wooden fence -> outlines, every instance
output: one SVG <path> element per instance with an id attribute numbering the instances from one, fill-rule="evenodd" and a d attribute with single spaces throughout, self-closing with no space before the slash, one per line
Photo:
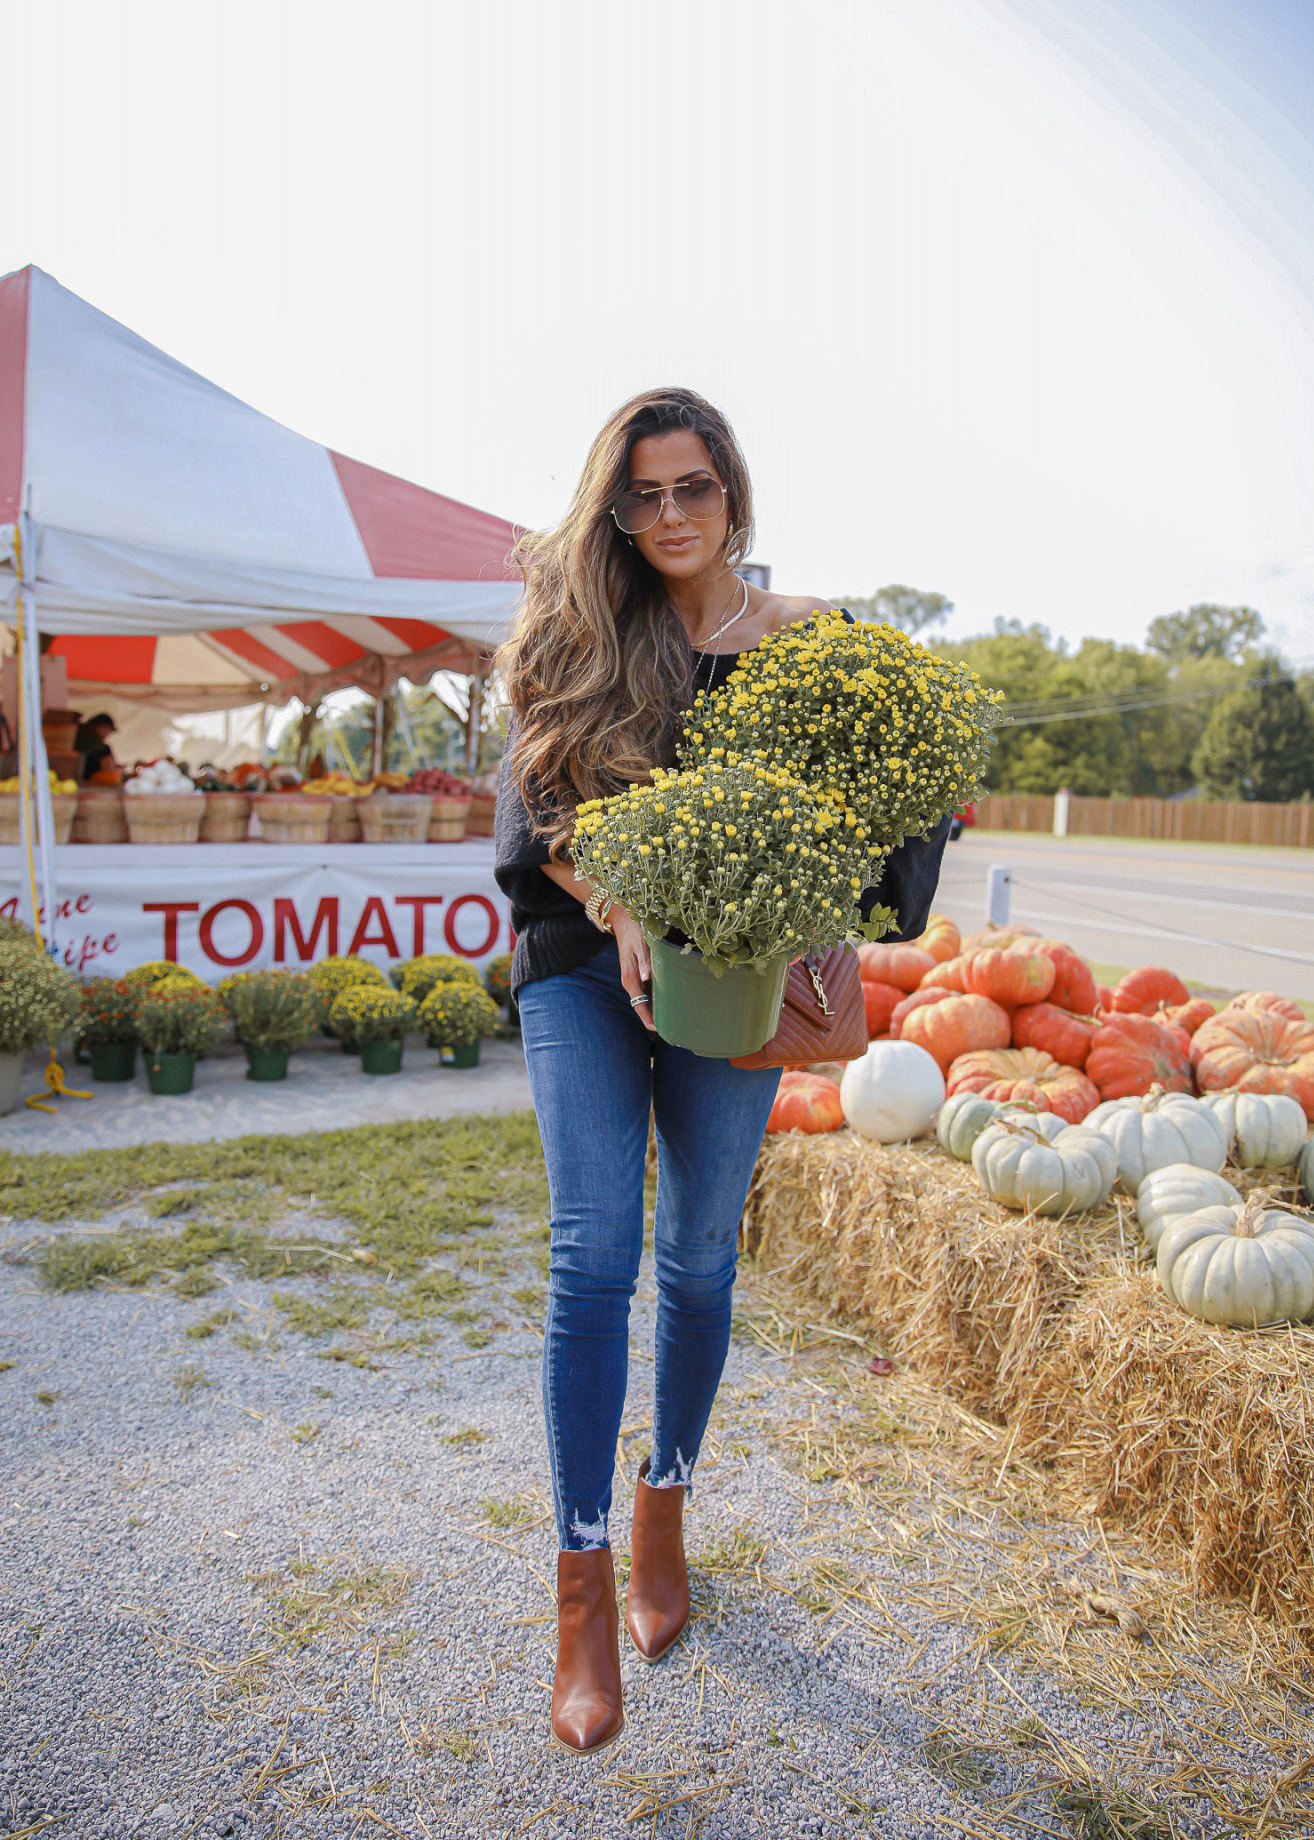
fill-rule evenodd
<path id="1" fill-rule="evenodd" d="M 1069 802 L 1068 835 L 1105 835 L 1183 841 L 1314 848 L 1314 803 L 1221 802 L 1146 798 L 1119 799 L 1073 796 Z M 1053 834 L 1054 798 L 1031 796 L 990 796 L 977 801 L 976 816 L 980 828 Z"/>

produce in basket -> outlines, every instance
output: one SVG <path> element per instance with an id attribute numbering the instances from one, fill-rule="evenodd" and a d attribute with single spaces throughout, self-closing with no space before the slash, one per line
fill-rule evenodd
<path id="1" fill-rule="evenodd" d="M 1012 1023 L 1012 1043 L 1014 1047 L 1040 1049 L 1062 1064 L 1081 1069 L 1085 1067 L 1097 1025 L 1093 1017 L 1073 1014 L 1047 1001 L 1021 1006 L 1014 1013 Z"/>
<path id="2" fill-rule="evenodd" d="M 1296 1161 L 1306 1137 L 1307 1121 L 1303 1108 L 1295 1099 L 1283 1094 L 1266 1094 L 1233 1091 L 1207 1096 L 1204 1101 L 1220 1118 L 1228 1135 L 1230 1151 L 1236 1163 L 1243 1168 L 1265 1167 L 1284 1168 Z"/>
<path id="3" fill-rule="evenodd" d="M 351 982 L 335 996 L 329 1008 L 328 1019 L 334 1033 L 342 1039 L 359 1043 L 402 1039 L 415 1021 L 416 1007 L 410 998 L 392 989 L 384 978 L 376 982 Z"/>
<path id="4" fill-rule="evenodd" d="M 1171 1092 L 1188 1093 L 1192 1090 L 1191 1066 L 1176 1034 L 1146 1015 L 1125 1013 L 1105 1014 L 1099 1020 L 1084 1069 L 1105 1100 L 1145 1094 L 1156 1084 Z"/>
<path id="5" fill-rule="evenodd" d="M 469 782 L 439 768 L 422 768 L 414 773 L 406 784 L 405 790 L 410 793 L 427 794 L 441 798 L 469 799 L 473 794 Z"/>
<path id="6" fill-rule="evenodd" d="M 919 1137 L 929 1132 L 945 1099 L 944 1081 L 939 1066 L 927 1051 L 907 1041 L 873 1041 L 863 1057 L 849 1063 L 840 1082 L 840 1096 L 845 1117 L 856 1131 L 879 1142 L 892 1143 Z"/>
<path id="7" fill-rule="evenodd" d="M 240 1042 L 251 1049 L 276 1049 L 290 1053 L 301 1047 L 318 1025 L 319 1005 L 315 990 L 306 975 L 285 970 L 272 969 L 227 976 L 218 987 Z"/>
<path id="8" fill-rule="evenodd" d="M 477 982 L 460 979 L 440 982 L 433 986 L 418 1007 L 416 1023 L 424 1032 L 430 1046 L 442 1048 L 470 1047 L 483 1038 L 495 1033 L 499 1022 L 498 1007 Z"/>
<path id="9" fill-rule="evenodd" d="M 479 975 L 469 961 L 451 954 L 424 954 L 401 962 L 392 968 L 388 974 L 393 985 L 419 1004 L 437 984 L 453 981 L 479 984 Z"/>
<path id="10" fill-rule="evenodd" d="M 947 1083 L 949 1092 L 972 1091 L 1004 1103 L 1022 1103 L 1057 1114 L 1072 1124 L 1080 1123 L 1099 1102 L 1098 1091 L 1079 1069 L 1056 1062 L 1051 1056 L 1035 1048 L 973 1051 L 958 1058 L 950 1066 Z"/>
<path id="11" fill-rule="evenodd" d="M 146 794 L 193 794 L 196 789 L 190 777 L 171 761 L 166 758 L 140 766 L 139 771 L 124 784 L 125 795 L 132 796 Z"/>
<path id="12" fill-rule="evenodd" d="M 771 1134 L 796 1130 L 809 1134 L 827 1133 L 844 1127 L 845 1115 L 838 1089 L 833 1081 L 804 1072 L 785 1070 L 766 1125 L 766 1133 Z"/>
<path id="13" fill-rule="evenodd" d="M 1157 1273 L 1165 1293 L 1189 1313 L 1207 1322 L 1252 1327 L 1283 1321 L 1303 1322 L 1314 1316 L 1314 1219 L 1273 1205 L 1273 1197 L 1256 1190 L 1242 1206 L 1214 1205 L 1174 1220 L 1165 1230 L 1157 1248 Z"/>
<path id="14" fill-rule="evenodd" d="M 1189 1164 L 1170 1164 L 1149 1172 L 1137 1188 L 1137 1217 L 1147 1249 L 1152 1253 L 1156 1252 L 1164 1230 L 1176 1220 L 1214 1205 L 1241 1205 L 1241 1195 L 1221 1174 Z"/>
<path id="15" fill-rule="evenodd" d="M 1109 1143 L 1081 1126 L 1068 1126 L 1049 1142 L 1022 1120 L 1004 1118 L 989 1125 L 977 1139 L 971 1154 L 972 1167 L 991 1198 L 1012 1209 L 1054 1216 L 1085 1212 L 1104 1204 L 1116 1176 L 1116 1158 Z"/>
<path id="16" fill-rule="evenodd" d="M 75 780 L 60 778 L 54 769 L 48 769 L 48 782 L 51 793 L 63 796 L 76 794 L 80 788 Z M 0 794 L 14 794 L 21 791 L 22 783 L 20 774 L 0 779 Z"/>
<path id="17" fill-rule="evenodd" d="M 857 948 L 861 979 L 893 986 L 904 996 L 917 989 L 926 973 L 937 963 L 933 956 L 912 944 L 867 943 Z"/>
<path id="18" fill-rule="evenodd" d="M 970 1091 L 963 1091 L 948 1096 L 940 1110 L 936 1123 L 936 1137 L 941 1146 L 959 1161 L 970 1161 L 973 1146 L 983 1130 L 998 1118 L 1004 1109 L 1001 1104 Z"/>
<path id="19" fill-rule="evenodd" d="M 958 955 L 961 947 L 960 933 L 956 924 L 945 915 L 933 912 L 930 916 L 925 932 L 911 943 L 928 953 L 937 962 L 943 962 Z"/>
<path id="20" fill-rule="evenodd" d="M 1298 1101 L 1308 1118 L 1314 1118 L 1314 1024 L 1301 1019 L 1298 1023 L 1273 1009 L 1230 1007 L 1200 1026 L 1191 1041 L 1190 1057 L 1201 1092 L 1236 1091 L 1284 1093 Z"/>
<path id="21" fill-rule="evenodd" d="M 1116 1148 L 1120 1185 L 1134 1196 L 1145 1177 L 1155 1169 L 1182 1162 L 1218 1173 L 1226 1161 L 1228 1138 L 1222 1122 L 1204 1101 L 1156 1088 L 1144 1097 L 1131 1097 L 1102 1103 L 1087 1117 L 1086 1126 L 1109 1138 Z"/>
<path id="22" fill-rule="evenodd" d="M 1190 1001 L 1190 992 L 1182 980 L 1168 968 L 1155 966 L 1141 966 L 1127 973 L 1113 989 L 1113 1009 L 1119 1012 L 1153 1015 L 1162 1007 L 1170 1005 L 1183 1005 Z"/>
<path id="23" fill-rule="evenodd" d="M 1006 1047 L 1011 1037 L 1011 1024 L 1007 1012 L 988 998 L 954 994 L 946 1000 L 919 1008 L 906 1015 L 901 1026 L 900 1040 L 925 1048 L 945 1072 L 963 1054 L 978 1050 Z"/>

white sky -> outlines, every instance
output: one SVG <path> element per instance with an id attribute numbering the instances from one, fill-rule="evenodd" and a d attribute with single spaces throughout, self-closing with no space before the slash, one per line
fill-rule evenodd
<path id="1" fill-rule="evenodd" d="M 31 262 L 258 408 L 341 450 L 527 524 L 559 515 L 595 428 L 618 399 L 648 385 L 684 381 L 724 406 L 744 442 L 759 501 L 758 554 L 786 591 L 835 595 L 902 579 L 952 596 L 959 636 L 1008 614 L 1081 635 L 1139 639 L 1149 618 L 1202 598 L 1252 601 L 1290 654 L 1314 655 L 1314 161 L 1292 102 L 1310 94 L 1309 37 L 1281 38 L 1284 0 L 705 0 L 696 8 L 586 1 L 230 0 L 223 7 L 96 0 L 0 0 L 7 72 L 0 124 L 6 170 L 0 273 Z"/>

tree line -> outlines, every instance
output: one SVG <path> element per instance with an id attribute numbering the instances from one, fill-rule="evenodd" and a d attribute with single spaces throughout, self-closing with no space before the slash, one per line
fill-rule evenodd
<path id="1" fill-rule="evenodd" d="M 1089 638 L 1074 649 L 1040 625 L 1000 619 L 989 634 L 951 643 L 934 633 L 953 610 L 946 597 L 895 584 L 867 597 L 838 597 L 859 618 L 888 621 L 918 635 L 929 648 L 971 666 L 990 687 L 1004 691 L 1010 722 L 997 733 L 989 774 L 990 791 L 1002 794 L 1051 794 L 1064 785 L 1078 795 L 1171 797 L 1193 792 L 1208 799 L 1284 801 L 1314 798 L 1314 669 L 1297 673 L 1266 640 L 1263 617 L 1252 608 L 1201 604 L 1151 621 L 1143 647 Z"/>

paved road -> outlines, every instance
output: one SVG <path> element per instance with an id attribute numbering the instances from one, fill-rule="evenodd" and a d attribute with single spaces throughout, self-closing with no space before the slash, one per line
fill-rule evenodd
<path id="1" fill-rule="evenodd" d="M 1013 870 L 1012 918 L 1067 940 L 1093 960 L 1109 965 L 1170 964 L 1190 983 L 1227 989 L 1268 988 L 1305 1001 L 1314 1000 L 1314 852 L 1080 837 L 1061 839 L 1016 832 L 968 832 L 947 850 L 936 906 L 962 925 L 983 925 L 988 868 L 998 862 Z"/>

